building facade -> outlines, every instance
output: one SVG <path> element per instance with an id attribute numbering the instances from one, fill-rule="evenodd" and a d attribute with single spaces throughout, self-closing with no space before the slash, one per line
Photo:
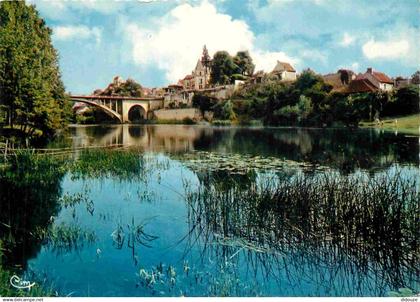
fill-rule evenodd
<path id="1" fill-rule="evenodd" d="M 295 81 L 297 76 L 296 75 L 296 71 L 292 66 L 290 63 L 277 61 L 277 63 L 275 67 L 271 73 L 277 76 L 278 76 L 281 81 Z"/>
<path id="2" fill-rule="evenodd" d="M 195 68 L 190 75 L 188 75 L 183 79 L 178 82 L 181 85 L 187 90 L 200 90 L 205 89 L 209 87 L 210 77 L 210 68 L 206 66 L 202 63 L 202 60 L 198 60 Z"/>
<path id="3" fill-rule="evenodd" d="M 390 91 L 393 89 L 394 85 L 394 81 L 387 76 L 386 74 L 379 72 L 375 71 L 371 68 L 367 68 L 367 70 L 364 74 L 360 74 L 355 78 L 358 80 L 364 79 L 368 79 L 377 89 L 384 91 Z"/>

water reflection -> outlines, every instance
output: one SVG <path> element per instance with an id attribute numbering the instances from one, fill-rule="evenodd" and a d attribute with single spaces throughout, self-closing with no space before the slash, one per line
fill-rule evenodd
<path id="1" fill-rule="evenodd" d="M 360 168 L 368 170 L 387 168 L 394 163 L 419 165 L 419 145 L 418 138 L 387 132 L 379 132 L 375 130 L 357 130 L 335 129 L 253 128 L 222 128 L 202 126 L 170 125 L 148 125 L 144 126 L 132 125 L 115 125 L 113 126 L 79 126 L 71 129 L 72 140 L 71 144 L 75 148 L 87 146 L 106 146 L 120 144 L 127 146 L 134 146 L 142 150 L 172 153 L 182 153 L 197 150 L 213 152 L 243 154 L 254 156 L 273 156 L 284 159 L 332 167 L 348 173 Z"/>
<path id="2" fill-rule="evenodd" d="M 419 258 L 418 231 L 418 187 L 409 187 L 418 177 L 418 139 L 390 133 L 340 130 L 224 128 L 171 125 L 145 126 L 118 125 L 71 128 L 69 139 L 57 140 L 55 144 L 76 149 L 77 157 L 66 153 L 64 162 L 58 162 L 56 157 L 44 156 L 42 160 L 21 158 L 0 172 L 0 239 L 6 243 L 8 265 L 19 265 L 51 278 L 64 293 L 75 292 L 74 296 L 180 296 L 234 295 L 239 296 L 353 296 L 386 295 L 387 291 L 407 286 L 418 291 Z M 374 177 L 384 174 L 394 175 L 402 168 L 400 182 L 387 181 L 381 182 Z M 92 148 L 80 151 L 80 147 L 120 145 L 108 151 Z M 259 188 L 266 181 L 277 181 L 274 191 Z M 324 186 L 314 180 L 321 175 L 326 175 Z"/>
<path id="3" fill-rule="evenodd" d="M 0 175 L 0 186 L 1 190 L 0 199 L 0 239 L 3 243 L 5 250 L 5 263 L 16 268 L 25 268 L 27 264 L 27 260 L 37 255 L 40 251 L 42 240 L 34 234 L 35 230 L 48 228 L 53 222 L 53 217 L 59 213 L 61 207 L 58 201 L 62 192 L 61 183 L 64 173 L 57 161 L 51 160 L 33 161 L 30 154 L 21 154 L 20 156 L 14 157 L 9 161 L 10 167 L 2 169 Z"/>
<path id="4" fill-rule="evenodd" d="M 279 177 L 274 186 L 252 180 L 254 176 L 224 175 L 223 180 L 213 173 L 201 177 L 198 191 L 192 190 L 187 199 L 189 204 L 188 213 L 191 234 L 187 239 L 187 249 L 201 248 L 200 258 L 204 263 L 209 258 L 218 263 L 231 262 L 254 279 L 262 278 L 266 284 L 277 284 L 282 290 L 280 295 L 357 296 L 371 295 L 384 296 L 390 289 L 405 287 L 417 289 L 416 279 L 420 271 L 417 237 L 419 196 L 415 185 L 397 176 L 376 176 L 372 178 L 365 176 L 344 177 L 337 175 Z M 243 187 L 243 178 L 247 184 Z"/>

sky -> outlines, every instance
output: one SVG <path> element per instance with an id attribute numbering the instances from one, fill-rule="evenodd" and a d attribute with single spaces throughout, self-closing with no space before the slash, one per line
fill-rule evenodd
<path id="1" fill-rule="evenodd" d="M 347 68 L 357 72 L 364 72 L 368 66 L 392 76 L 409 76 L 420 68 L 420 0 L 197 0 L 183 1 L 179 0 L 85 1 L 55 1 L 27 0 L 30 4 L 34 4 L 53 32 L 52 42 L 59 53 L 59 62 L 66 90 L 71 93 L 89 94 L 98 88 L 104 88 L 117 74 L 125 79 L 132 78 L 146 87 L 159 87 L 175 83 L 193 70 L 202 52 L 203 45 L 207 46 L 211 56 L 218 50 L 226 50 L 232 55 L 241 50 L 249 50 L 257 70 L 272 71 L 277 60 L 290 62 L 298 71 L 309 68 L 321 74 L 332 73 L 341 68 Z"/>

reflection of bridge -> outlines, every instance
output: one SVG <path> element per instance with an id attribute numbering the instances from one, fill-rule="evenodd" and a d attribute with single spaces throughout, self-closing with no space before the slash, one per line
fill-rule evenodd
<path id="1" fill-rule="evenodd" d="M 106 126 L 78 126 L 73 128 L 72 140 L 73 139 L 72 147 L 77 148 L 93 146 L 102 146 L 123 145 L 127 147 L 138 147 L 146 151 L 155 151 L 182 152 L 189 151 L 194 149 L 194 144 L 204 136 L 213 136 L 213 128 L 181 125 L 147 125 L 143 126 L 135 125 L 108 125 Z"/>
<path id="2" fill-rule="evenodd" d="M 113 118 L 118 119 L 120 123 L 130 122 L 149 118 L 153 110 L 163 108 L 163 97 L 150 98 L 142 97 L 107 96 L 99 96 L 95 95 L 89 96 L 71 95 L 70 99 L 75 102 L 81 102 L 100 109 Z"/>

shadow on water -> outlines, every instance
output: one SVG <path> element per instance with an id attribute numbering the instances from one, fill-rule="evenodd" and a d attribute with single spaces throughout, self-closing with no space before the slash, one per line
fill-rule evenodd
<path id="1" fill-rule="evenodd" d="M 33 235 L 33 231 L 38 228 L 46 228 L 52 223 L 52 219 L 60 210 L 59 200 L 61 193 L 61 181 L 65 173 L 60 162 L 53 158 L 45 157 L 42 159 L 35 159 L 31 153 L 27 152 L 23 152 L 15 156 L 11 156 L 7 167 L 2 167 L 0 173 L 0 185 L 1 189 L 0 200 L 0 240 L 2 240 L 5 248 L 5 264 L 25 268 L 28 259 L 34 257 L 39 252 L 41 245 L 41 241 L 37 237 Z"/>

